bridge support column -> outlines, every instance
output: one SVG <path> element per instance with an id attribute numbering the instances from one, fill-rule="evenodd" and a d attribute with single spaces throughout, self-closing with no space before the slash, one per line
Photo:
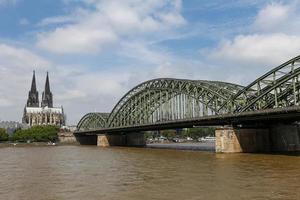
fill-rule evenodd
<path id="1" fill-rule="evenodd" d="M 97 137 L 97 146 L 101 147 L 118 146 L 125 146 L 126 142 L 126 140 L 125 135 L 119 134 L 99 134 Z"/>
<path id="2" fill-rule="evenodd" d="M 115 134 L 98 134 L 97 137 L 97 146 L 101 147 L 118 146 L 133 146 L 137 147 L 144 146 L 146 145 L 146 141 L 144 137 L 144 133 L 140 132 L 135 132 L 133 133 Z"/>
<path id="3" fill-rule="evenodd" d="M 108 138 L 106 134 L 101 134 L 97 135 L 97 146 L 102 147 L 106 147 L 110 146 L 109 141 L 108 143 Z"/>
<path id="4" fill-rule="evenodd" d="M 223 153 L 229 153 L 250 152 L 266 152 L 270 151 L 269 129 L 261 128 L 249 128 L 245 129 L 232 127 L 223 127 L 225 128 L 220 128 L 216 129 L 215 136 L 216 134 L 216 152 Z"/>

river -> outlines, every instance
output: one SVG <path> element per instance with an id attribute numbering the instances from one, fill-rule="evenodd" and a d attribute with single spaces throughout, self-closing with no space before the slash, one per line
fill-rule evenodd
<path id="1" fill-rule="evenodd" d="M 0 148 L 0 199 L 7 200 L 64 200 L 68 199 L 77 200 L 87 200 L 91 199 L 104 200 L 145 200 L 149 199 L 174 200 L 223 199 L 234 200 L 249 199 L 253 200 L 260 199 L 282 199 L 287 200 L 300 199 L 300 156 L 284 155 L 244 154 L 216 154 L 212 152 L 186 151 L 139 148 L 107 148 L 101 149 L 95 146 L 48 146 L 43 147 L 12 147 Z"/>

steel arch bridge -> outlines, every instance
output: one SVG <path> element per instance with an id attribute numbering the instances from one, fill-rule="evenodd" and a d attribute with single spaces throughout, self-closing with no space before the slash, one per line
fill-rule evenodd
<path id="1" fill-rule="evenodd" d="M 96 113 L 90 113 L 84 116 L 78 124 L 77 129 L 79 131 L 106 128 L 126 127 L 143 125 L 148 124 L 154 124 L 158 122 L 171 121 L 185 119 L 191 119 L 208 116 L 216 116 L 224 114 L 237 114 L 249 111 L 256 112 L 262 111 L 268 109 L 285 108 L 299 105 L 300 99 L 299 93 L 300 85 L 299 79 L 300 73 L 300 56 L 297 56 L 270 71 L 257 79 L 245 87 L 236 84 L 217 81 L 176 79 L 166 78 L 155 79 L 144 82 L 138 85 L 126 93 L 115 106 L 109 115 L 106 113 L 104 118 L 102 114 Z"/>

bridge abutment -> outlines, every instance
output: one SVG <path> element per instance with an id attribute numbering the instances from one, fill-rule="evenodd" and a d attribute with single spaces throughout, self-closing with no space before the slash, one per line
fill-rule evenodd
<path id="1" fill-rule="evenodd" d="M 135 132 L 133 133 L 115 134 L 98 134 L 97 137 L 97 146 L 101 147 L 118 146 L 133 146 L 138 147 L 147 145 L 144 137 L 144 133 L 140 132 Z"/>
<path id="2" fill-rule="evenodd" d="M 263 152 L 287 152 L 300 151 L 300 129 L 299 125 L 292 124 L 290 125 L 284 125 L 280 124 L 278 125 L 272 125 L 266 128 L 246 128 L 228 127 L 218 128 L 215 133 L 216 137 L 216 153 L 240 153 Z"/>
<path id="3" fill-rule="evenodd" d="M 240 153 L 245 152 L 243 153 L 250 152 L 268 152 L 270 151 L 269 136 L 269 130 L 265 128 L 243 128 L 227 127 L 223 127 L 225 128 L 220 128 L 216 129 L 215 133 L 216 137 L 216 152 L 219 153 Z"/>

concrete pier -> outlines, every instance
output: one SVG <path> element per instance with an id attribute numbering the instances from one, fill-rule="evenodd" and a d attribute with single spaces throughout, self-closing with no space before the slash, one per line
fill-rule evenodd
<path id="1" fill-rule="evenodd" d="M 140 132 L 134 132 L 136 133 L 132 133 L 114 134 L 101 134 L 97 135 L 97 146 L 101 147 L 116 146 L 135 146 L 137 147 L 146 145 L 146 142 L 144 138 L 144 133 Z"/>
<path id="2" fill-rule="evenodd" d="M 109 147 L 110 145 L 109 141 L 108 143 L 108 138 L 106 134 L 99 134 L 97 137 L 97 146 L 102 147 Z"/>
<path id="3" fill-rule="evenodd" d="M 266 152 L 270 151 L 269 134 L 269 130 L 267 129 L 255 129 L 253 128 L 249 129 L 245 129 L 229 127 L 224 127 L 226 128 L 220 128 L 216 129 L 215 133 L 216 137 L 216 152 L 228 153 L 249 152 Z"/>
<path id="4" fill-rule="evenodd" d="M 279 152 L 300 151 L 300 129 L 299 125 L 295 124 L 289 125 L 272 125 L 266 128 L 248 128 L 226 127 L 216 129 L 215 133 L 216 137 L 216 152 L 220 153 L 259 152 Z"/>

